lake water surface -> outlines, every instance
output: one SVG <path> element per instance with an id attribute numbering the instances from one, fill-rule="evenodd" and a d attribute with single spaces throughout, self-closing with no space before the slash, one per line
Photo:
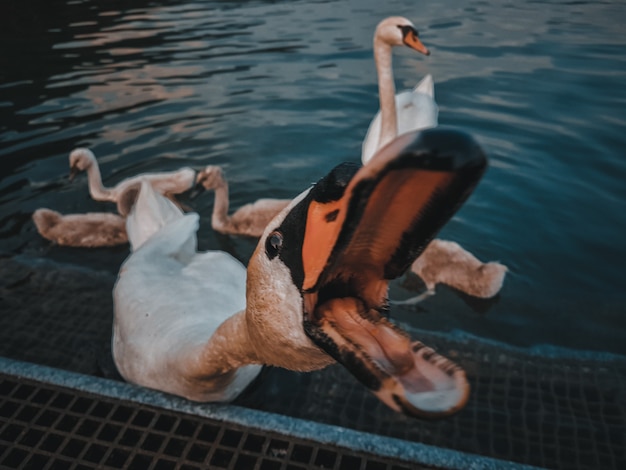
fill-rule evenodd
<path id="1" fill-rule="evenodd" d="M 77 146 L 89 146 L 99 158 L 105 185 L 142 172 L 169 170 L 184 166 L 223 165 L 230 182 L 233 208 L 261 197 L 293 197 L 342 160 L 359 161 L 361 142 L 378 105 L 371 41 L 376 23 L 386 15 L 403 15 L 414 21 L 431 53 L 428 58 L 405 50 L 396 51 L 394 68 L 398 89 L 413 87 L 427 72 L 434 76 L 441 125 L 458 127 L 474 135 L 490 157 L 490 167 L 474 194 L 439 236 L 457 242 L 483 260 L 498 260 L 511 268 L 498 298 L 480 302 L 443 287 L 416 308 L 396 308 L 393 317 L 416 328 L 472 335 L 517 346 L 559 348 L 626 354 L 626 113 L 625 2 L 619 1 L 393 1 L 112 1 L 80 0 L 65 2 L 44 1 L 2 2 L 0 20 L 0 251 L 8 255 L 20 253 L 115 273 L 128 253 L 127 247 L 90 250 L 55 247 L 38 235 L 29 217 L 36 208 L 49 207 L 65 214 L 116 209 L 89 199 L 84 175 L 71 183 L 68 179 L 68 153 Z M 252 240 L 217 235 L 209 228 L 213 197 L 209 192 L 187 202 L 203 216 L 199 238 L 201 249 L 225 249 L 245 262 L 256 245 Z M 394 281 L 391 292 L 394 298 L 412 297 L 414 279 Z"/>

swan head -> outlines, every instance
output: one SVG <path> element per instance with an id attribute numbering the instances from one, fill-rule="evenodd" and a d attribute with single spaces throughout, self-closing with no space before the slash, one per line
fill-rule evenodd
<path id="1" fill-rule="evenodd" d="M 76 148 L 71 152 L 69 156 L 70 176 L 71 181 L 80 171 L 86 171 L 90 167 L 96 163 L 96 158 L 92 151 L 86 148 Z"/>
<path id="2" fill-rule="evenodd" d="M 421 416 L 443 416 L 459 410 L 468 399 L 469 387 L 464 372 L 456 365 L 410 337 L 387 319 L 388 281 L 402 275 L 472 191 L 487 166 L 485 156 L 472 138 L 459 132 L 441 128 L 401 135 L 381 151 L 365 166 L 341 164 L 296 199 L 268 225 L 249 263 L 247 297 L 247 319 L 256 347 L 267 363 L 295 370 L 309 370 L 322 367 L 334 359 L 342 364 L 386 404 L 395 410 Z"/>
<path id="3" fill-rule="evenodd" d="M 213 165 L 208 165 L 203 169 L 198 172 L 196 178 L 196 186 L 200 186 L 207 190 L 214 190 L 220 186 L 224 184 L 223 172 L 221 167 Z"/>
<path id="4" fill-rule="evenodd" d="M 393 16 L 384 19 L 378 24 L 375 32 L 374 41 L 381 41 L 390 46 L 407 46 L 425 55 L 429 55 L 430 51 L 424 45 L 419 38 L 419 34 L 416 28 L 412 22 L 406 18 L 399 16 Z"/>

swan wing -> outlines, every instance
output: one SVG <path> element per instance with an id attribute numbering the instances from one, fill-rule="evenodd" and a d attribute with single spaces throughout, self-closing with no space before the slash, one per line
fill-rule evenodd
<path id="1" fill-rule="evenodd" d="M 427 95 L 434 100 L 435 99 L 434 92 L 434 82 L 433 78 L 431 74 L 427 74 L 413 89 L 414 92 L 421 93 Z"/>
<path id="2" fill-rule="evenodd" d="M 163 197 L 158 194 L 148 180 L 141 180 L 139 194 L 127 218 L 126 225 L 129 241 L 131 245 L 131 251 L 135 251 L 141 246 L 153 235 L 168 224 L 183 217 L 182 211 L 168 199 Z M 193 236 L 195 239 L 195 231 L 192 231 Z"/>
<path id="3" fill-rule="evenodd" d="M 438 124 L 438 106 L 433 98 L 426 94 L 414 90 L 400 93 L 396 97 L 396 102 L 398 122 L 398 136 L 413 131 L 436 127 Z"/>
<path id="4" fill-rule="evenodd" d="M 438 106 L 434 98 L 434 84 L 432 76 L 429 74 L 419 82 L 413 90 L 398 93 L 395 97 L 398 126 L 398 133 L 401 135 L 412 131 L 436 127 L 438 124 Z M 378 150 L 381 125 L 381 115 L 379 111 L 371 122 L 362 145 L 362 152 L 361 159 L 363 164 L 367 163 Z"/>

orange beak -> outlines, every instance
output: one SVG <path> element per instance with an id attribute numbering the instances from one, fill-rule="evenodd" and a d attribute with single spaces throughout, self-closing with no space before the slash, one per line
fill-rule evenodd
<path id="1" fill-rule="evenodd" d="M 418 36 L 417 31 L 413 29 L 408 29 L 404 35 L 403 40 L 404 44 L 413 49 L 425 55 L 430 55 L 430 51 L 426 47 L 421 41 Z"/>

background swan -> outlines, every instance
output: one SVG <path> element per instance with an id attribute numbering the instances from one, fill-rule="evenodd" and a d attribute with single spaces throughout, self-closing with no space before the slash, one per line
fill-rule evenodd
<path id="1" fill-rule="evenodd" d="M 126 186 L 117 199 L 117 208 L 120 215 L 104 212 L 94 212 L 79 214 L 63 214 L 46 208 L 37 209 L 32 216 L 33 222 L 41 236 L 60 245 L 85 248 L 108 247 L 129 243 L 126 219 L 136 199 L 141 184 L 143 180 L 139 177 Z M 143 240 L 154 231 L 154 227 L 150 225 L 151 218 L 143 222 L 140 215 L 131 222 L 137 224 L 135 240 Z M 149 185 L 149 180 L 145 179 Z"/>
<path id="2" fill-rule="evenodd" d="M 231 400 L 255 377 L 262 363 L 302 371 L 324 367 L 337 359 L 392 409 L 418 415 L 439 416 L 459 410 L 467 401 L 469 387 L 463 371 L 387 321 L 380 312 L 385 309 L 388 279 L 401 275 L 428 240 L 446 222 L 475 186 L 487 166 L 483 153 L 470 137 L 449 130 L 402 136 L 364 167 L 342 165 L 293 200 L 267 227 L 246 269 L 230 255 L 220 251 L 196 252 L 197 213 L 184 215 L 175 205 L 155 192 L 150 184 L 142 182 L 138 198 L 127 220 L 127 231 L 135 249 L 120 270 L 114 290 L 113 356 L 121 375 L 130 382 L 201 401 Z M 134 221 L 140 214 L 144 221 L 152 218 L 153 233 L 137 241 Z"/>
<path id="3" fill-rule="evenodd" d="M 434 127 L 438 126 L 438 107 L 434 98 L 434 83 L 430 73 L 412 90 L 395 94 L 395 85 L 392 64 L 392 48 L 398 46 L 406 46 L 426 55 L 430 54 L 429 50 L 420 42 L 417 30 L 411 21 L 404 17 L 394 16 L 382 20 L 376 27 L 373 42 L 374 56 L 378 80 L 380 109 L 371 122 L 362 145 L 362 152 L 361 159 L 363 164 L 367 163 L 377 151 L 397 136 L 412 131 Z"/>
<path id="4" fill-rule="evenodd" d="M 130 187 L 145 179 L 151 183 L 156 191 L 168 197 L 182 193 L 192 188 L 195 182 L 196 173 L 193 169 L 185 167 L 175 171 L 154 173 L 145 173 L 123 180 L 113 187 L 105 187 L 102 182 L 99 166 L 93 152 L 86 148 L 76 148 L 69 155 L 70 173 L 70 179 L 74 178 L 77 173 L 83 171 L 87 171 L 89 191 L 92 198 L 98 201 L 107 201 L 117 203 L 121 195 Z"/>
<path id="5" fill-rule="evenodd" d="M 192 188 L 195 182 L 196 171 L 187 167 L 174 171 L 142 174 L 124 180 L 111 188 L 104 187 L 101 179 L 101 175 L 95 155 L 87 148 L 76 148 L 70 154 L 71 180 L 79 171 L 88 171 L 89 192 L 94 200 L 116 203 L 118 212 L 122 217 L 107 212 L 62 215 L 58 212 L 45 208 L 38 209 L 32 214 L 33 221 L 41 236 L 60 245 L 85 248 L 106 247 L 128 243 L 125 220 L 140 184 L 144 180 L 150 183 L 156 191 L 172 199 L 174 194 L 182 193 Z"/>
<path id="6" fill-rule="evenodd" d="M 81 247 L 100 247 L 120 245 L 128 242 L 124 218 L 118 215 L 109 213 L 92 213 L 63 215 L 58 212 L 45 208 L 40 208 L 33 213 L 32 218 L 37 229 L 41 236 L 62 246 Z"/>

